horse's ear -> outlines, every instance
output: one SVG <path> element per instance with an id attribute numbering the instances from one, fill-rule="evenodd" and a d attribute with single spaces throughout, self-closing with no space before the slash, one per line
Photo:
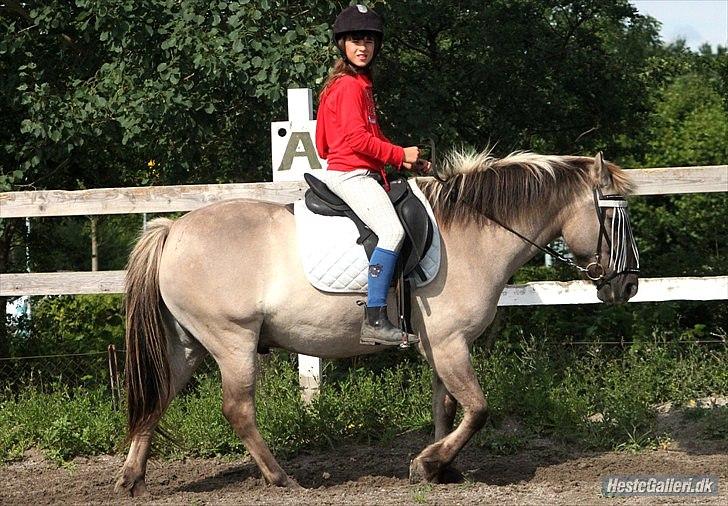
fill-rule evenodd
<path id="1" fill-rule="evenodd" d="M 611 182 L 611 176 L 603 157 L 601 150 L 594 158 L 594 162 L 590 170 L 590 174 L 595 184 L 600 187 L 607 187 Z"/>

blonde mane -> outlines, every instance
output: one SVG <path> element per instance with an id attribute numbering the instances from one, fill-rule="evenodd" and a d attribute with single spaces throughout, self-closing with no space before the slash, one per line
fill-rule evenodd
<path id="1" fill-rule="evenodd" d="M 446 225 L 453 223 L 467 224 L 471 222 L 483 224 L 489 216 L 507 225 L 517 225 L 544 208 L 537 205 L 545 200 L 569 204 L 577 194 L 596 185 L 589 172 L 595 161 L 592 157 L 543 155 L 529 152 L 515 152 L 501 159 L 492 156 L 492 148 L 479 152 L 468 150 L 454 150 L 447 155 L 438 172 L 447 181 L 442 183 L 434 179 L 420 180 L 418 184 L 431 204 L 439 223 Z M 611 178 L 614 191 L 625 195 L 630 193 L 632 185 L 625 171 L 611 163 L 605 162 Z"/>

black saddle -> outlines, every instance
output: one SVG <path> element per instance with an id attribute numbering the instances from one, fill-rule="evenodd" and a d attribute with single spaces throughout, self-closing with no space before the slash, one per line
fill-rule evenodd
<path id="1" fill-rule="evenodd" d="M 433 226 L 425 207 L 412 191 L 409 185 L 405 179 L 396 179 L 390 182 L 390 189 L 388 195 L 394 206 L 405 232 L 405 238 L 400 253 L 398 268 L 398 273 L 406 279 L 417 273 L 424 282 L 426 276 L 419 264 L 431 245 L 433 236 Z M 313 213 L 328 216 L 348 216 L 355 224 L 359 233 L 358 243 L 364 246 L 368 258 L 370 258 L 378 242 L 378 237 L 351 209 L 345 202 L 328 188 L 325 183 L 308 173 L 304 173 L 304 177 L 310 188 L 306 191 L 304 196 L 306 205 Z"/>

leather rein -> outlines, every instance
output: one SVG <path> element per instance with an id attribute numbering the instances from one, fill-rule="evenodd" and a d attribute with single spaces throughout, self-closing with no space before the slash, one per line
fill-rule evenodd
<path id="1" fill-rule="evenodd" d="M 617 276 L 630 273 L 639 274 L 639 256 L 626 212 L 628 205 L 625 197 L 618 194 L 604 195 L 599 187 L 592 188 L 595 208 L 599 223 L 599 233 L 596 250 L 593 256 L 595 260 L 584 267 L 547 245 L 541 246 L 511 227 L 467 204 L 472 210 L 515 235 L 528 244 L 585 274 L 600 289 Z M 623 237 L 618 237 L 620 251 L 614 251 L 614 242 L 605 225 L 606 217 L 606 211 L 610 208 L 622 211 L 620 219 Z M 605 239 L 610 249 L 610 266 L 615 265 L 613 272 L 607 277 L 606 269 L 601 265 L 601 254 L 602 246 Z M 441 183 L 446 183 L 447 179 L 441 177 L 435 168 L 435 144 L 433 138 L 426 138 L 421 141 L 428 141 L 431 152 L 432 176 Z M 637 263 L 636 267 L 628 267 L 625 257 L 627 253 L 625 248 L 631 248 Z"/>

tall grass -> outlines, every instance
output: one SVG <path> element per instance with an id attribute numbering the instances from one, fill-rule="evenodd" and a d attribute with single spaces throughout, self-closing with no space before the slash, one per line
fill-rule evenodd
<path id="1" fill-rule="evenodd" d="M 125 417 L 121 413 L 113 410 L 111 396 L 100 387 L 90 390 L 78 388 L 73 390 L 59 385 L 54 391 L 48 393 L 33 389 L 28 389 L 17 395 L 6 392 L 0 404 L 0 461 L 19 459 L 28 448 L 35 447 L 41 449 L 49 458 L 59 461 L 65 461 L 79 455 L 91 455 L 112 452 L 118 448 L 123 439 Z"/>
<path id="2" fill-rule="evenodd" d="M 715 349 L 682 344 L 638 344 L 624 350 L 603 350 L 594 345 L 584 349 L 556 347 L 532 338 L 509 343 L 500 341 L 489 353 L 476 348 L 472 361 L 489 402 L 493 422 L 475 442 L 506 450 L 518 441 L 488 441 L 488 431 L 507 417 L 518 417 L 526 435 L 545 436 L 574 443 L 575 447 L 607 449 L 647 445 L 661 435 L 655 433 L 653 404 L 664 401 L 683 402 L 706 395 L 728 393 L 728 350 L 723 346 Z M 307 408 L 300 399 L 296 366 L 291 356 L 275 353 L 265 368 L 258 386 L 257 415 L 261 433 L 276 454 L 287 455 L 305 449 L 332 447 L 343 442 L 383 442 L 406 430 L 431 430 L 431 373 L 428 366 L 411 355 L 390 354 L 384 357 L 329 363 L 320 396 Z M 77 456 L 118 452 L 124 441 L 124 414 L 113 410 L 110 397 L 101 387 L 92 390 L 59 388 L 47 394 L 30 389 L 17 395 L 8 390 L 0 396 L 0 462 L 20 458 L 25 450 L 34 446 L 60 462 Z M 221 414 L 221 396 L 218 375 L 213 373 L 198 377 L 195 387 L 174 401 L 165 416 L 163 425 L 173 433 L 180 445 L 160 443 L 155 451 L 162 456 L 188 456 L 243 455 L 244 447 Z"/>

